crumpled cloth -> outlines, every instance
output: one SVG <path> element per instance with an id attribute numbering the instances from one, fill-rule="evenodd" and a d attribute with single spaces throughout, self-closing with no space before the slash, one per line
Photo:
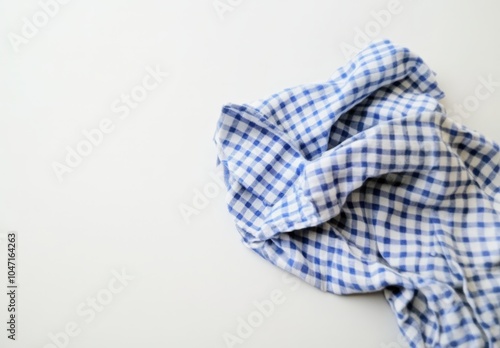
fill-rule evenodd
<path id="1" fill-rule="evenodd" d="M 396 316 L 400 330 L 411 347 L 500 347 L 500 157 L 498 144 L 449 118 L 439 100 L 444 96 L 437 84 L 435 75 L 419 56 L 388 41 L 372 43 L 325 82 L 290 88 L 252 104 L 228 104 L 223 107 L 215 135 L 219 164 L 223 166 L 228 193 L 226 200 L 244 244 L 272 263 L 322 290 L 336 294 L 346 294 L 382 291 Z"/>

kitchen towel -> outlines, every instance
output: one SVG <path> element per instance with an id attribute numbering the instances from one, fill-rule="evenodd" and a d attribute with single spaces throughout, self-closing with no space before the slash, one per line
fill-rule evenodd
<path id="1" fill-rule="evenodd" d="M 272 263 L 322 290 L 336 294 L 346 294 L 382 291 L 396 316 L 399 327 L 411 347 L 500 347 L 500 157 L 498 144 L 448 117 L 439 101 L 444 95 L 437 84 L 434 72 L 415 53 L 386 41 L 373 42 L 325 82 L 289 88 L 251 104 L 228 104 L 223 107 L 215 135 L 219 163 L 223 168 L 228 191 L 226 200 L 244 244 Z"/>

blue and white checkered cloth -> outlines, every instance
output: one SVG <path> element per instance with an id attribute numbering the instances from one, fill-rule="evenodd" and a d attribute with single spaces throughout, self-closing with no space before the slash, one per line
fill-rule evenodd
<path id="1" fill-rule="evenodd" d="M 500 347 L 500 162 L 499 145 L 447 117 L 438 100 L 443 97 L 432 72 L 422 59 L 407 49 L 395 46 L 389 41 L 372 43 L 326 82 L 287 89 L 251 105 L 227 104 L 223 108 L 215 136 L 219 163 L 223 166 L 228 190 L 227 204 L 245 244 L 270 262 L 324 291 L 340 294 L 382 291 L 397 317 L 399 327 L 411 347 Z"/>

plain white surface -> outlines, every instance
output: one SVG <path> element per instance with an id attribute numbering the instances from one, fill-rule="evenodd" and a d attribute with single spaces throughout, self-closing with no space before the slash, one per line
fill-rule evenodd
<path id="1" fill-rule="evenodd" d="M 180 204 L 192 205 L 195 190 L 202 190 L 214 182 L 209 174 L 215 170 L 215 152 L 212 137 L 222 104 L 249 102 L 293 85 L 326 80 L 346 59 L 341 48 L 343 44 L 352 45 L 357 31 L 374 33 L 373 39 L 386 37 L 419 53 L 438 75 L 438 82 L 447 95 L 444 104 L 449 108 L 465 102 L 478 109 L 462 121 L 493 139 L 500 141 L 498 115 L 500 104 L 500 86 L 475 105 L 473 98 L 481 77 L 500 81 L 499 3 L 494 1 L 477 2 L 459 1 L 401 1 L 401 11 L 377 29 L 373 12 L 387 9 L 389 1 L 296 1 L 232 0 L 232 11 L 219 18 L 212 1 L 73 1 L 61 6 L 52 19 L 15 52 L 9 40 L 9 33 L 21 33 L 24 17 L 29 18 L 41 10 L 37 0 L 0 2 L 0 21 L 2 25 L 0 80 L 0 232 L 19 231 L 19 287 L 18 341 L 8 341 L 4 323 L 0 332 L 0 347 L 54 347 L 48 335 L 60 333 L 73 321 L 80 331 L 67 342 L 61 337 L 60 347 L 226 347 L 224 333 L 236 335 L 239 316 L 245 320 L 256 308 L 253 302 L 267 300 L 274 289 L 282 292 L 285 299 L 253 332 L 234 347 L 399 347 L 396 320 L 380 294 L 339 297 L 281 277 L 283 273 L 242 246 L 220 192 L 187 225 L 179 211 Z M 97 127 L 102 119 L 110 118 L 116 128 L 60 183 L 52 168 L 54 161 L 64 163 L 67 146 L 75 148 L 84 138 L 81 131 Z M 128 94 L 155 66 L 170 73 L 123 121 L 110 107 L 123 94 Z M 105 293 L 114 271 L 124 270 L 135 278 L 109 301 Z M 91 319 L 76 312 L 87 304 L 87 299 L 97 295 L 109 303 Z M 5 240 L 0 239 L 0 293 L 4 293 L 6 277 Z M 7 321 L 7 297 L 0 297 L 0 322 Z"/>

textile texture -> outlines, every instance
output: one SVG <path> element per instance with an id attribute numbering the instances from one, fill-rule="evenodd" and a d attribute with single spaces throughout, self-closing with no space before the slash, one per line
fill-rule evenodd
<path id="1" fill-rule="evenodd" d="M 500 149 L 498 144 L 449 118 L 439 101 L 444 95 L 438 86 L 433 72 L 416 53 L 381 40 L 367 47 L 325 82 L 290 88 L 252 104 L 228 104 L 223 107 L 215 135 L 219 163 L 223 168 L 228 191 L 226 200 L 244 244 L 272 263 L 322 290 L 336 294 L 348 294 L 382 291 L 397 318 L 399 328 L 411 347 L 500 347 Z"/>

